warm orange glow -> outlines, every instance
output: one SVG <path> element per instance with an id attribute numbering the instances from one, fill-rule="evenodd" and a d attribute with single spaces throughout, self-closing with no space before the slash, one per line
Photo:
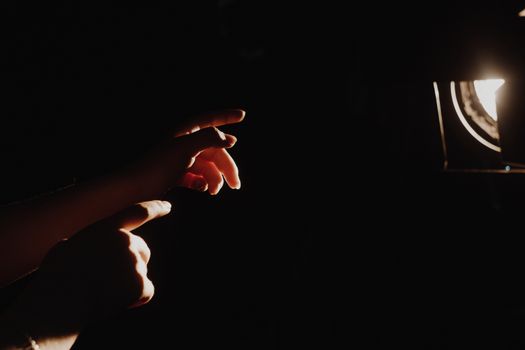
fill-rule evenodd
<path id="1" fill-rule="evenodd" d="M 495 121 L 497 121 L 496 98 L 496 93 L 499 88 L 505 83 L 505 79 L 490 79 L 486 80 L 474 80 L 474 87 L 479 100 L 481 104 L 489 116 Z"/>
<path id="2" fill-rule="evenodd" d="M 521 17 L 525 17 L 525 9 L 523 9 L 523 10 L 519 12 L 518 16 Z"/>

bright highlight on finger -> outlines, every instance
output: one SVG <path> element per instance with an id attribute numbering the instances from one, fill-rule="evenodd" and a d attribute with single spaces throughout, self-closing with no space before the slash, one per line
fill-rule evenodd
<path id="1" fill-rule="evenodd" d="M 232 148 L 237 140 L 233 135 L 225 134 L 220 131 L 216 128 L 208 128 L 192 134 L 179 137 L 172 140 L 173 151 L 180 155 L 182 154 L 186 157 L 194 157 L 203 151 L 209 148 Z"/>
<path id="2" fill-rule="evenodd" d="M 212 127 L 216 127 L 224 125 L 233 124 L 241 122 L 244 118 L 246 114 L 244 110 L 238 109 L 234 109 L 230 110 L 227 110 L 215 112 L 211 112 L 200 115 L 193 118 L 187 123 L 180 128 L 175 134 L 176 137 L 184 135 L 193 133 L 202 129 Z"/>
<path id="3" fill-rule="evenodd" d="M 146 265 L 149 261 L 151 256 L 151 251 L 147 244 L 142 237 L 135 235 L 131 235 L 131 244 L 133 248 L 141 258 Z"/>
<path id="4" fill-rule="evenodd" d="M 167 215 L 171 210 L 171 204 L 166 201 L 154 200 L 136 204 L 115 215 L 111 220 L 112 224 L 121 228 L 131 231 L 154 219 Z"/>
<path id="5" fill-rule="evenodd" d="M 202 152 L 198 157 L 205 159 L 214 163 L 223 175 L 226 181 L 230 188 L 235 189 L 240 189 L 241 185 L 238 168 L 234 160 L 231 156 L 226 149 L 220 148 L 211 148 Z"/>
<path id="6" fill-rule="evenodd" d="M 208 184 L 210 194 L 214 195 L 218 193 L 222 187 L 224 183 L 222 175 L 220 171 L 214 163 L 201 158 L 197 158 L 193 166 L 190 168 L 190 172 L 196 174 L 203 176 Z"/>

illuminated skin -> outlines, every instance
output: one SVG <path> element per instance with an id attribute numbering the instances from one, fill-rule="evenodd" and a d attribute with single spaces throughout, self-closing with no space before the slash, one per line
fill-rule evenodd
<path id="1" fill-rule="evenodd" d="M 244 119 L 244 110 L 230 110 L 200 116 L 177 132 L 175 137 L 126 168 L 92 182 L 68 188 L 50 195 L 5 208 L 0 214 L 0 287 L 42 266 L 34 283 L 30 285 L 10 311 L 0 317 L 0 329 L 19 324 L 21 329 L 37 339 L 43 349 L 69 349 L 76 339 L 83 323 L 89 319 L 121 309 L 144 304 L 153 296 L 153 285 L 146 276 L 149 251 L 145 241 L 129 232 L 147 221 L 167 214 L 172 207 L 166 202 L 152 200 L 159 198 L 172 187 L 179 186 L 217 194 L 223 185 L 223 177 L 231 188 L 240 188 L 240 181 L 236 164 L 226 149 L 233 147 L 236 141 L 234 136 L 222 133 L 215 127 L 240 122 Z M 9 333 L 4 333 L 5 340 L 0 338 L 0 350 L 9 344 Z"/>
<path id="2" fill-rule="evenodd" d="M 171 204 L 163 201 L 150 201 L 135 205 L 110 218 L 99 222 L 74 235 L 71 239 L 60 242 L 48 253 L 34 279 L 11 307 L 4 314 L 0 320 L 0 349 L 19 349 L 12 344 L 20 343 L 23 333 L 30 335 L 38 344 L 41 349 L 69 349 L 74 343 L 82 328 L 87 322 L 129 307 L 135 307 L 145 304 L 154 296 L 154 284 L 147 278 L 147 266 L 151 253 L 144 239 L 130 232 L 145 223 L 168 214 L 171 209 Z"/>

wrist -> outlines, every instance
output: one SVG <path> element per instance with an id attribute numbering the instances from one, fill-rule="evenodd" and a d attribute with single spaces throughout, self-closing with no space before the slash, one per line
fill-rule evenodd
<path id="1" fill-rule="evenodd" d="M 35 309 L 35 313 L 29 313 L 24 309 L 12 308 L 0 317 L 0 348 L 8 350 L 33 350 L 56 349 L 70 349 L 74 344 L 80 333 L 80 327 L 69 324 L 64 328 L 64 320 L 57 321 L 56 318 L 42 317 L 42 313 Z"/>
<path id="2" fill-rule="evenodd" d="M 80 332 L 90 319 L 90 306 L 85 297 L 69 297 L 77 294 L 62 288 L 56 288 L 59 284 L 51 279 L 43 281 L 38 276 L 36 277 L 2 316 L 0 323 L 8 324 L 13 334 L 19 333 L 34 340 L 44 350 L 46 345 L 54 344 L 53 349 L 69 348 L 73 345 Z M 61 346 L 55 346 L 58 342 Z M 65 347 L 68 343 L 70 347 Z"/>

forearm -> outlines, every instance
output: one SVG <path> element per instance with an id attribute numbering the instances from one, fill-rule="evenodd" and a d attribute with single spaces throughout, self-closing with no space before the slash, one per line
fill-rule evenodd
<path id="1" fill-rule="evenodd" d="M 37 267 L 51 247 L 61 240 L 70 236 L 81 229 L 130 205 L 146 199 L 147 195 L 141 191 L 142 180 L 123 172 L 104 177 L 93 182 L 67 188 L 58 192 L 29 201 L 7 207 L 0 214 L 0 287 L 28 273 Z"/>

